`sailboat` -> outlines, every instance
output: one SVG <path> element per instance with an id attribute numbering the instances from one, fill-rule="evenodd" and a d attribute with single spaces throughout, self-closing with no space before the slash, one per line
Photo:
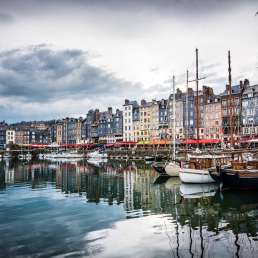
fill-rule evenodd
<path id="1" fill-rule="evenodd" d="M 175 106 L 176 102 L 175 101 L 175 76 L 173 76 L 173 150 L 172 161 L 165 165 L 165 173 L 170 176 L 173 177 L 178 177 L 179 175 L 180 166 L 176 163 L 176 151 L 175 147 L 176 141 L 175 132 L 176 128 L 175 123 L 175 115 L 176 117 Z"/>
<path id="2" fill-rule="evenodd" d="M 181 169 L 179 173 L 180 180 L 184 183 L 214 183 L 215 181 L 211 176 L 208 169 L 214 169 L 218 165 L 223 165 L 227 164 L 230 158 L 225 156 L 219 155 L 204 155 L 196 152 L 196 154 L 191 156 L 188 155 L 188 159 L 189 161 L 184 164 Z M 197 95 L 196 102 L 197 122 L 196 126 L 197 132 L 197 141 L 199 144 L 199 88 L 198 90 L 199 80 L 206 78 L 199 78 L 198 67 L 198 49 L 196 49 L 196 80 L 192 80 L 196 82 L 196 91 Z M 188 82 L 188 77 L 187 81 Z"/>

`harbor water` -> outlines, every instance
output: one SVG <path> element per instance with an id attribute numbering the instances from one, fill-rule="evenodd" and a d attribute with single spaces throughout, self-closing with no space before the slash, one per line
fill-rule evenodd
<path id="1" fill-rule="evenodd" d="M 105 258 L 132 257 L 152 258 L 171 257 L 258 257 L 258 192 L 238 192 L 226 191 L 220 192 L 217 185 L 189 185 L 181 184 L 178 178 L 159 177 L 153 169 L 144 163 L 124 162 L 110 162 L 103 164 L 88 165 L 86 161 L 72 162 L 24 162 L 0 161 L 0 257 L 101 257 Z"/>

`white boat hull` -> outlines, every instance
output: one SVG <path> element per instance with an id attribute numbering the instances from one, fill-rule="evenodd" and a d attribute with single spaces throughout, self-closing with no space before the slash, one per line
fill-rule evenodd
<path id="1" fill-rule="evenodd" d="M 87 154 L 88 158 L 99 159 L 104 159 L 108 158 L 108 157 L 107 153 L 92 152 Z"/>
<path id="2" fill-rule="evenodd" d="M 172 162 L 168 163 L 165 167 L 165 171 L 168 176 L 174 177 L 178 177 L 179 175 L 180 167 L 175 163 Z"/>
<path id="3" fill-rule="evenodd" d="M 202 170 L 186 168 L 183 168 L 179 173 L 180 180 L 184 183 L 192 183 L 196 184 L 213 183 L 215 182 L 211 177 L 208 171 L 206 170 Z"/>
<path id="4" fill-rule="evenodd" d="M 39 155 L 39 159 L 44 160 L 44 159 L 49 160 L 61 160 L 66 159 L 64 160 L 71 159 L 83 159 L 84 155 L 79 153 L 50 153 L 46 154 L 41 154 Z"/>

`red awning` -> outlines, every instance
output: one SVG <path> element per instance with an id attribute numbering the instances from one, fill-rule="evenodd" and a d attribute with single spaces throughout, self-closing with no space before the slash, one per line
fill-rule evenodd
<path id="1" fill-rule="evenodd" d="M 200 139 L 198 142 L 201 144 L 209 144 L 213 143 L 214 144 L 219 143 L 222 141 L 218 139 Z"/>
<path id="2" fill-rule="evenodd" d="M 119 142 L 115 143 L 115 146 L 119 147 L 124 146 L 132 146 L 136 145 L 136 142 L 132 141 L 122 141 L 124 142 Z"/>
<path id="3" fill-rule="evenodd" d="M 187 139 L 182 142 L 180 143 L 185 144 L 209 144 L 213 143 L 214 144 L 222 142 L 218 139 L 198 139 L 200 140 L 194 139 Z"/>
<path id="4" fill-rule="evenodd" d="M 181 142 L 183 144 L 197 144 L 198 143 L 197 140 L 193 139 L 187 139 Z"/>

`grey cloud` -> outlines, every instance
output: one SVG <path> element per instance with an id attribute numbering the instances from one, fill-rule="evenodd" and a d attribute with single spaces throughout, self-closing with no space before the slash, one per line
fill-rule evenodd
<path id="1" fill-rule="evenodd" d="M 132 0 L 128 1 L 116 0 L 76 0 L 72 1 L 68 0 L 47 0 L 29 0 L 25 1 L 15 0 L 0 0 L 3 9 L 20 11 L 24 13 L 33 12 L 44 12 L 58 8 L 60 10 L 68 8 L 73 12 L 72 8 L 80 8 L 75 10 L 80 10 L 81 8 L 85 10 L 94 9 L 94 10 L 99 9 L 111 11 L 116 11 L 125 13 L 130 12 L 134 14 L 143 14 L 147 10 L 151 10 L 156 13 L 171 16 L 175 15 L 186 16 L 184 15 L 190 16 L 198 14 L 203 16 L 207 13 L 215 12 L 227 8 L 232 8 L 239 5 L 250 3 L 257 3 L 257 0 L 248 0 L 244 1 L 240 0 L 157 0 Z M 258 10 L 254 10 L 252 15 Z"/>
<path id="2" fill-rule="evenodd" d="M 113 95 L 131 95 L 130 91 L 133 92 L 142 90 L 141 85 L 136 85 L 118 78 L 103 69 L 90 64 L 89 54 L 80 50 L 55 50 L 43 45 L 38 46 L 33 46 L 22 49 L 18 49 L 2 52 L 0 54 L 0 95 L 4 97 L 17 97 L 26 101 L 31 101 L 42 102 L 53 101 L 62 98 L 66 99 L 86 97 L 97 98 L 99 94 L 105 94 L 107 98 Z"/>
<path id="3" fill-rule="evenodd" d="M 15 20 L 13 16 L 7 13 L 4 13 L 0 12 L 0 24 L 2 23 L 6 24 L 4 23 L 11 23 Z"/>

